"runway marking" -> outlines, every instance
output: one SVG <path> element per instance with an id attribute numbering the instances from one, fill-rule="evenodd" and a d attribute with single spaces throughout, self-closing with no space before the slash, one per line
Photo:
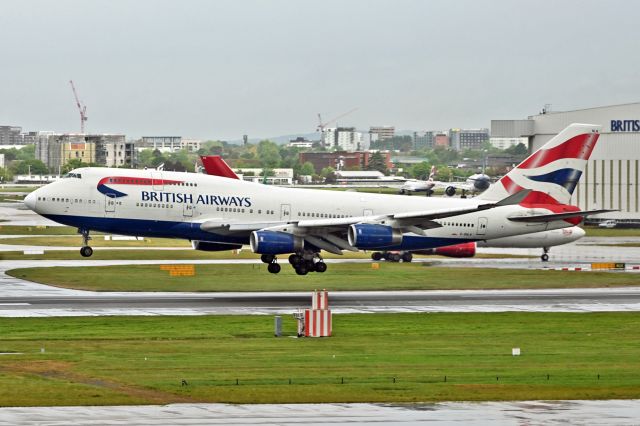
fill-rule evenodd
<path id="1" fill-rule="evenodd" d="M 0 303 L 0 306 L 29 306 L 32 304 L 28 303 L 19 302 L 17 303 Z"/>

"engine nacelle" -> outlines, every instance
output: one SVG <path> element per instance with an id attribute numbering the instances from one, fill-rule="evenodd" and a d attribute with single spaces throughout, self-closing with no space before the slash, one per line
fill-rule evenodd
<path id="1" fill-rule="evenodd" d="M 292 253 L 303 250 L 304 242 L 303 238 L 288 233 L 271 231 L 255 231 L 251 233 L 250 240 L 251 249 L 254 253 L 275 255 L 279 254 Z"/>
<path id="2" fill-rule="evenodd" d="M 491 183 L 490 179 L 487 177 L 480 177 L 475 180 L 474 185 L 475 190 L 479 192 L 482 192 L 488 189 Z"/>
<path id="3" fill-rule="evenodd" d="M 459 258 L 473 257 L 476 252 L 476 242 L 469 242 L 450 246 L 441 247 L 435 248 L 435 254 L 443 256 Z"/>
<path id="4" fill-rule="evenodd" d="M 476 252 L 476 242 L 470 242 L 454 245 L 434 248 L 432 249 L 411 251 L 416 254 L 431 255 L 439 255 L 449 257 L 460 258 L 473 257 Z"/>
<path id="5" fill-rule="evenodd" d="M 381 248 L 398 245 L 402 242 L 402 233 L 398 230 L 386 225 L 370 224 L 354 224 L 349 227 L 348 234 L 348 240 L 349 244 L 360 249 L 372 249 Z"/>
<path id="6" fill-rule="evenodd" d="M 448 186 L 447 188 L 446 186 L 445 193 L 446 195 L 451 197 L 455 195 L 456 191 L 456 188 L 452 186 Z"/>
<path id="7" fill-rule="evenodd" d="M 241 249 L 243 245 L 237 244 L 224 244 L 212 242 L 192 240 L 192 246 L 195 250 L 204 251 L 224 251 Z"/>

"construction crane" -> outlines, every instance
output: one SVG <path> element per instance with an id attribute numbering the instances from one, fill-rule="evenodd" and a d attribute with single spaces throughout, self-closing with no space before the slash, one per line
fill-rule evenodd
<path id="1" fill-rule="evenodd" d="M 316 130 L 322 133 L 327 125 L 338 120 L 339 119 L 344 117 L 352 113 L 358 109 L 357 107 L 356 107 L 332 119 L 325 122 L 322 121 L 321 115 L 322 114 L 318 113 L 318 118 L 319 124 Z"/>
<path id="2" fill-rule="evenodd" d="M 75 86 L 72 80 L 69 81 L 69 82 L 71 86 L 80 115 L 81 125 L 81 133 L 85 134 L 85 122 L 86 122 L 88 118 L 86 114 L 86 106 L 82 104 L 80 100 L 79 99 Z"/>

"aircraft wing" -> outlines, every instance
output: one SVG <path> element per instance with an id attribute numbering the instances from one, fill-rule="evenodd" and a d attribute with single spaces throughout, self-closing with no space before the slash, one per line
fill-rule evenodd
<path id="1" fill-rule="evenodd" d="M 384 215 L 347 217 L 343 218 L 309 219 L 294 221 L 250 222 L 237 222 L 216 218 L 206 220 L 199 225 L 203 231 L 215 233 L 224 232 L 232 233 L 237 232 L 247 232 L 261 230 L 267 230 L 287 232 L 294 230 L 299 233 L 313 233 L 317 230 L 321 233 L 346 231 L 348 226 L 359 223 L 384 223 L 390 220 L 395 226 L 404 227 L 411 227 L 423 223 L 425 228 L 439 227 L 440 225 L 432 221 L 438 219 L 457 216 L 507 205 L 518 204 L 529 194 L 531 190 L 522 190 L 498 202 L 478 204 L 467 207 L 408 212 Z"/>
<path id="2" fill-rule="evenodd" d="M 436 187 L 439 188 L 445 188 L 452 187 L 458 190 L 471 191 L 475 190 L 474 186 L 468 183 L 464 182 L 447 182 L 437 181 L 436 183 Z"/>

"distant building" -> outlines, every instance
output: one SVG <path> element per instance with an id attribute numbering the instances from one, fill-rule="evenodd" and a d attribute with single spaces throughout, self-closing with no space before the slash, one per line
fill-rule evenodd
<path id="1" fill-rule="evenodd" d="M 413 149 L 416 150 L 432 149 L 434 145 L 434 132 L 430 131 L 426 131 L 422 132 L 413 132 Z"/>
<path id="2" fill-rule="evenodd" d="M 491 137 L 489 140 L 491 144 L 494 148 L 503 150 L 519 144 L 523 144 L 524 146 L 528 146 L 528 138 L 524 137 Z"/>
<path id="3" fill-rule="evenodd" d="M 175 152 L 184 149 L 190 152 L 197 152 L 201 147 L 202 141 L 197 139 L 192 139 L 184 138 L 181 136 L 143 136 L 139 143 L 135 144 L 138 150 L 147 149 L 157 150 L 161 152 Z"/>
<path id="4" fill-rule="evenodd" d="M 31 131 L 23 133 L 22 134 L 23 142 L 25 145 L 32 144 L 37 144 L 39 140 L 39 138 L 44 137 L 49 137 L 47 136 L 52 135 L 56 132 L 50 131 Z"/>
<path id="5" fill-rule="evenodd" d="M 335 175 L 337 184 L 378 184 L 376 185 L 402 182 L 406 182 L 406 178 L 398 176 L 386 176 L 379 171 L 375 170 L 369 171 L 336 171 Z"/>
<path id="6" fill-rule="evenodd" d="M 109 167 L 117 167 L 132 166 L 134 159 L 134 143 L 125 141 L 125 135 L 117 134 L 53 134 L 51 135 L 40 135 L 37 139 L 35 152 L 36 158 L 44 162 L 52 173 L 60 173 L 60 171 L 69 160 L 76 159 L 89 164 L 93 163 Z"/>
<path id="7" fill-rule="evenodd" d="M 484 128 L 482 129 L 450 129 L 449 134 L 449 145 L 457 151 L 470 150 L 481 150 L 483 146 L 490 138 L 489 129 Z"/>
<path id="8" fill-rule="evenodd" d="M 54 182 L 61 179 L 61 175 L 40 175 L 30 174 L 32 175 L 26 174 L 28 175 L 18 175 L 14 176 L 13 183 L 22 184 L 45 184 Z"/>
<path id="9" fill-rule="evenodd" d="M 325 128 L 322 135 L 323 146 L 329 149 L 332 149 L 348 151 L 356 151 L 368 149 L 368 143 L 366 146 L 362 138 L 362 133 L 356 131 L 355 127 L 338 127 L 336 128 Z"/>
<path id="10" fill-rule="evenodd" d="M 316 171 L 319 171 L 326 167 L 330 167 L 336 170 L 347 170 L 356 168 L 365 169 L 368 167 L 372 152 L 366 151 L 349 152 L 345 151 L 336 151 L 332 152 L 305 152 L 299 154 L 299 163 L 303 164 L 308 161 L 312 163 Z M 391 160 L 391 152 L 380 152 L 385 160 L 385 164 L 387 168 L 392 168 L 393 164 Z"/>
<path id="11" fill-rule="evenodd" d="M 395 137 L 395 126 L 372 126 L 369 130 L 369 141 L 372 142 L 377 141 L 381 141 Z"/>
<path id="12" fill-rule="evenodd" d="M 433 139 L 433 144 L 434 148 L 437 147 L 441 147 L 448 148 L 449 146 L 449 138 L 446 134 L 442 133 L 438 133 L 437 135 L 436 133 Z"/>
<path id="13" fill-rule="evenodd" d="M 22 128 L 18 126 L 0 126 L 0 145 L 20 145 L 24 144 L 21 132 Z"/>
<path id="14" fill-rule="evenodd" d="M 293 177 L 294 173 L 292 168 L 277 168 L 269 170 L 273 172 L 273 176 L 267 176 L 266 180 L 266 184 L 277 185 L 293 185 Z M 240 169 L 233 169 L 240 178 L 246 181 L 261 183 L 265 181 L 263 175 L 264 169 L 260 168 L 238 168 Z"/>
<path id="15" fill-rule="evenodd" d="M 307 140 L 306 138 L 302 137 L 298 137 L 295 139 L 291 139 L 287 145 L 288 147 L 305 148 L 312 148 L 313 144 L 313 141 Z"/>

